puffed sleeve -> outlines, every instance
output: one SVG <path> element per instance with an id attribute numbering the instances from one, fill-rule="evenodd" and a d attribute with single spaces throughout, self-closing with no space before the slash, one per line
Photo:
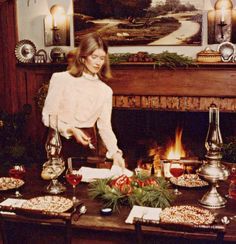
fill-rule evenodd
<path id="1" fill-rule="evenodd" d="M 50 80 L 48 92 L 44 105 L 42 112 L 42 120 L 45 126 L 49 127 L 49 114 L 59 115 L 58 116 L 58 129 L 61 135 L 67 138 L 68 138 L 72 135 L 66 131 L 71 127 L 67 124 L 66 124 L 60 120 L 60 103 L 63 95 L 64 87 L 64 82 L 65 82 L 61 77 L 59 73 L 54 73 L 51 78 Z"/>
<path id="2" fill-rule="evenodd" d="M 108 150 L 106 155 L 108 158 L 112 158 L 113 155 L 118 151 L 120 151 L 117 145 L 117 140 L 115 135 L 112 129 L 111 121 L 112 105 L 112 91 L 110 88 L 107 98 L 104 103 L 102 109 L 102 111 L 97 121 L 97 125 L 99 133 L 107 149 Z"/>

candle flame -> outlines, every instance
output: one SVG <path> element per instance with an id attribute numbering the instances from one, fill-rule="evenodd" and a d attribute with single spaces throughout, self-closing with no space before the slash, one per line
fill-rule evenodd
<path id="1" fill-rule="evenodd" d="M 186 156 L 186 153 L 183 147 L 182 142 L 182 129 L 177 128 L 176 131 L 175 137 L 175 141 L 174 145 L 172 142 L 171 144 L 167 149 L 166 154 L 166 158 L 168 159 L 172 159 L 179 160 L 181 158 Z"/>

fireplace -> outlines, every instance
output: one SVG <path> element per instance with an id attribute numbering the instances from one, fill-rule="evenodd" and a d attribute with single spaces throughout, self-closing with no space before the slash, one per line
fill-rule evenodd
<path id="1" fill-rule="evenodd" d="M 176 128 L 182 128 L 182 142 L 187 158 L 204 158 L 206 152 L 204 144 L 208 126 L 208 118 L 209 120 L 208 112 L 185 112 L 145 110 L 122 110 L 114 109 L 112 119 L 113 128 L 117 136 L 120 148 L 123 149 L 126 160 L 131 167 L 135 167 L 138 159 L 147 157 L 148 151 L 153 147 L 157 146 L 161 148 L 162 157 L 165 157 L 165 150 L 168 145 L 175 140 Z M 236 124 L 236 114 L 232 113 L 222 113 L 220 115 L 220 127 L 223 139 L 230 136 L 236 135 L 236 130 L 234 125 Z"/>
<path id="2" fill-rule="evenodd" d="M 220 126 L 223 139 L 229 136 L 236 135 L 236 130 L 233 125 L 236 121 L 236 85 L 235 80 L 236 72 L 233 65 L 219 64 L 199 64 L 195 67 L 170 69 L 166 67 L 157 68 L 155 65 L 145 64 L 133 64 L 128 63 L 121 65 L 113 66 L 113 77 L 108 84 L 112 88 L 114 93 L 113 100 L 113 114 L 112 121 L 114 130 L 118 138 L 119 145 L 124 151 L 126 157 L 129 164 L 136 164 L 138 158 L 144 156 L 148 148 L 154 144 L 156 144 L 161 147 L 165 147 L 169 141 L 174 139 L 177 126 L 183 129 L 182 141 L 187 153 L 187 157 L 205 157 L 205 151 L 204 143 L 208 127 L 208 110 L 211 103 L 215 103 L 220 110 Z"/>

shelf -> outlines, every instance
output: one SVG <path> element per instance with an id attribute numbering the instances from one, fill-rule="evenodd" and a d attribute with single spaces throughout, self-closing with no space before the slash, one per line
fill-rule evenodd
<path id="1" fill-rule="evenodd" d="M 123 69 L 125 68 L 136 67 L 144 67 L 154 69 L 189 69 L 204 68 L 208 67 L 211 68 L 222 69 L 220 68 L 227 69 L 231 69 L 236 67 L 236 63 L 231 63 L 233 62 L 227 63 L 222 62 L 216 63 L 202 63 L 198 62 L 191 64 L 193 65 L 174 67 L 174 68 L 166 66 L 159 66 L 154 62 L 121 62 L 123 63 L 112 64 L 111 67 L 115 69 L 119 68 L 119 67 Z M 48 68 L 46 67 L 55 68 L 59 67 L 62 68 L 66 68 L 68 64 L 66 63 L 17 63 L 17 67 L 26 68 Z"/>

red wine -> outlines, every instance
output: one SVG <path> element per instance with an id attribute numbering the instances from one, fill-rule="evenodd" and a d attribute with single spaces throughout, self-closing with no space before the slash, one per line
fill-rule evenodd
<path id="1" fill-rule="evenodd" d="M 182 168 L 170 168 L 170 172 L 174 177 L 178 177 L 182 175 L 184 173 L 184 169 Z"/>
<path id="2" fill-rule="evenodd" d="M 231 191 L 229 188 L 229 197 L 235 199 L 236 201 L 236 189 L 232 189 Z"/>
<path id="3" fill-rule="evenodd" d="M 74 174 L 70 173 L 72 174 L 66 174 L 66 178 L 69 184 L 73 185 L 74 186 L 78 185 L 81 181 L 82 179 L 82 175 L 78 174 Z"/>
<path id="4" fill-rule="evenodd" d="M 25 171 L 23 170 L 15 169 L 13 168 L 9 170 L 9 176 L 17 179 L 22 179 L 24 177 L 25 173 Z"/>
<path id="5" fill-rule="evenodd" d="M 236 184 L 236 172 L 233 172 L 229 175 L 228 180 L 231 181 L 235 181 Z"/>

